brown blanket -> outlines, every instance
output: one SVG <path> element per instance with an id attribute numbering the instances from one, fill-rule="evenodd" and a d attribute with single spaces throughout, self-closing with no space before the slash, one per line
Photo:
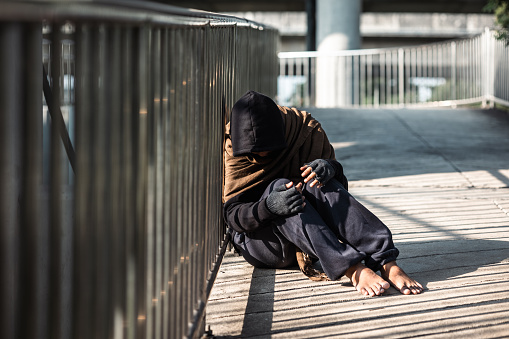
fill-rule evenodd
<path id="1" fill-rule="evenodd" d="M 285 136 L 288 147 L 280 152 L 275 159 L 257 159 L 249 155 L 234 157 L 232 151 L 232 143 L 230 139 L 230 125 L 226 125 L 226 136 L 224 157 L 225 165 L 225 172 L 223 198 L 224 202 L 240 193 L 248 190 L 262 183 L 267 183 L 273 180 L 278 176 L 292 180 L 296 184 L 302 180 L 300 167 L 309 162 L 316 159 L 335 159 L 334 150 L 329 141 L 319 122 L 312 117 L 308 112 L 286 107 L 279 106 L 285 125 Z"/>

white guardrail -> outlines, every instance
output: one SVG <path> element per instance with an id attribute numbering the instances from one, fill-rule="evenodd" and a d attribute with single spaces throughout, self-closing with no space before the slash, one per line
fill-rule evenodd
<path id="1" fill-rule="evenodd" d="M 483 34 L 467 39 L 409 47 L 341 51 L 333 52 L 279 52 L 280 70 L 278 81 L 278 101 L 281 105 L 328 107 L 371 107 L 454 106 L 462 104 L 482 103 L 483 106 L 496 103 L 509 107 L 509 47 L 502 41 L 496 39 L 493 32 L 487 29 Z"/>

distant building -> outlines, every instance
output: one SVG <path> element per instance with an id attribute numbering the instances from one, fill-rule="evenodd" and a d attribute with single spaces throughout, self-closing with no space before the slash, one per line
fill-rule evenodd
<path id="1" fill-rule="evenodd" d="M 372 13 L 361 13 L 360 24 L 361 48 L 374 48 L 404 46 L 415 45 L 452 39 L 468 37 L 482 33 L 486 27 L 494 27 L 494 15 L 488 14 L 464 13 L 460 14 L 446 13 Z M 261 12 L 229 12 L 228 14 L 255 21 L 275 27 L 280 30 L 281 38 L 280 51 L 301 51 L 306 50 L 307 21 L 306 12 Z"/>

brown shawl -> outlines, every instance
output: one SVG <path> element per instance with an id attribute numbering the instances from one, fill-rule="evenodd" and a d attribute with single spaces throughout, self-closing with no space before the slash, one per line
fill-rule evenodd
<path id="1" fill-rule="evenodd" d="M 295 108 L 279 107 L 285 124 L 285 136 L 288 147 L 280 152 L 276 158 L 257 160 L 249 155 L 245 155 L 234 157 L 232 151 L 232 143 L 230 137 L 230 123 L 226 127 L 226 134 L 224 158 L 225 164 L 225 172 L 223 198 L 224 202 L 237 195 L 262 183 L 267 183 L 275 179 L 277 175 L 291 180 L 296 184 L 302 180 L 300 167 L 309 162 L 316 159 L 335 159 L 334 150 L 329 141 L 319 122 L 312 117 L 308 112 L 300 111 Z"/>
<path id="2" fill-rule="evenodd" d="M 230 137 L 230 125 L 226 125 L 226 136 L 224 157 L 225 163 L 225 172 L 223 198 L 225 202 L 231 198 L 262 183 L 267 183 L 275 179 L 278 174 L 282 177 L 290 179 L 296 184 L 302 180 L 300 167 L 304 164 L 316 159 L 335 159 L 334 150 L 329 141 L 319 122 L 312 117 L 308 112 L 298 110 L 294 108 L 283 107 L 279 106 L 285 125 L 285 137 L 288 147 L 279 153 L 277 158 L 257 159 L 249 155 L 233 157 L 232 144 Z M 324 273 L 312 268 L 313 262 L 307 254 L 296 248 L 296 257 L 300 270 L 310 279 L 315 281 L 330 280 Z"/>

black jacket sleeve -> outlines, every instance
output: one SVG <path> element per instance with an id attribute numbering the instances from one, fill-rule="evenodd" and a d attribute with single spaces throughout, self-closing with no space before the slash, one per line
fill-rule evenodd
<path id="1" fill-rule="evenodd" d="M 270 224 L 270 221 L 276 219 L 278 216 L 270 211 L 267 207 L 265 201 L 267 199 L 260 199 L 261 196 L 264 190 L 257 189 L 242 193 L 228 200 L 224 206 L 224 218 L 229 227 L 230 227 L 237 232 L 242 233 L 252 232 L 260 228 Z"/>
<path id="2" fill-rule="evenodd" d="M 337 161 L 335 160 L 329 160 L 331 159 L 327 160 L 334 168 L 335 170 L 335 174 L 334 178 L 338 180 L 347 191 L 348 191 L 348 181 L 344 173 L 342 165 Z"/>

